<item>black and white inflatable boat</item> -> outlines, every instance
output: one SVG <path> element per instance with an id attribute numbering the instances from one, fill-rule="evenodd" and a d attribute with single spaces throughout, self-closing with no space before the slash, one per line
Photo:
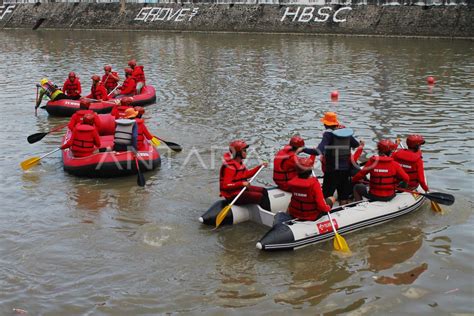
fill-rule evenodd
<path id="1" fill-rule="evenodd" d="M 273 226 L 274 215 L 278 212 L 286 212 L 292 194 L 272 187 L 268 191 L 271 207 L 271 211 L 266 210 L 255 204 L 240 206 L 234 205 L 226 216 L 221 225 L 231 225 L 241 223 L 250 220 L 272 228 L 256 244 L 257 248 L 263 250 L 288 250 L 300 248 L 308 245 L 325 241 L 334 237 L 328 216 L 324 214 L 315 221 L 306 221 L 292 220 Z M 398 193 L 390 202 L 369 201 L 365 200 L 333 208 L 331 215 L 334 224 L 339 234 L 343 235 L 354 231 L 386 222 L 419 209 L 425 201 L 425 197 L 408 193 Z M 214 226 L 219 212 L 228 204 L 224 199 L 214 203 L 198 220 L 204 224 Z"/>

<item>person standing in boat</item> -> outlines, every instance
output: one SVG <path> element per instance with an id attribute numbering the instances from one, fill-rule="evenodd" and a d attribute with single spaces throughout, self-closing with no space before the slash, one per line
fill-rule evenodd
<path id="1" fill-rule="evenodd" d="M 119 86 L 115 92 L 116 96 L 116 98 L 118 98 L 126 96 L 132 96 L 136 94 L 136 84 L 135 80 L 132 75 L 132 69 L 128 67 L 124 69 L 125 75 L 125 79 L 121 86 Z"/>
<path id="2" fill-rule="evenodd" d="M 331 196 L 325 199 L 320 185 L 318 180 L 313 173 L 313 167 L 315 159 L 315 155 L 310 157 L 298 157 L 296 165 L 297 176 L 292 179 L 288 182 L 289 190 L 292 194 L 291 200 L 288 209 L 288 214 L 286 213 L 280 212 L 275 215 L 274 221 L 274 225 L 295 218 L 305 221 L 315 221 L 324 212 L 329 212 L 332 206 L 335 202 L 335 198 Z"/>
<path id="3" fill-rule="evenodd" d="M 73 129 L 71 138 L 67 142 L 61 146 L 61 149 L 71 148 L 72 153 L 74 157 L 84 157 L 92 155 L 96 149 L 100 147 L 101 144 L 99 135 L 97 130 L 93 123 L 95 119 L 93 114 L 87 113 L 89 114 L 84 115 L 82 122 Z"/>
<path id="4" fill-rule="evenodd" d="M 136 61 L 137 60 L 133 59 L 128 62 L 128 66 L 133 70 L 132 76 L 134 79 L 136 83 L 136 88 L 137 94 L 140 94 L 141 90 L 145 85 L 145 76 L 142 65 L 137 66 Z"/>
<path id="5" fill-rule="evenodd" d="M 138 106 L 133 108 L 135 109 L 134 110 L 138 112 L 137 116 L 136 116 L 135 120 L 137 124 L 137 129 L 138 134 L 137 143 L 138 151 L 142 151 L 146 149 L 146 144 L 147 140 L 151 140 L 155 136 L 149 132 L 149 131 L 142 117 L 146 110 L 142 107 Z"/>
<path id="6" fill-rule="evenodd" d="M 72 132 L 76 126 L 82 122 L 84 116 L 88 114 L 93 115 L 94 117 L 94 125 L 98 131 L 100 128 L 100 119 L 98 115 L 93 111 L 89 109 L 90 105 L 91 104 L 89 100 L 85 99 L 81 99 L 80 102 L 80 109 L 73 114 L 68 125 L 68 127 Z"/>
<path id="7" fill-rule="evenodd" d="M 138 130 L 135 118 L 137 115 L 139 113 L 132 108 L 128 108 L 124 113 L 124 117 L 115 121 L 116 123 L 114 143 L 113 151 L 128 151 L 130 150 L 135 151 L 137 148 Z"/>
<path id="8" fill-rule="evenodd" d="M 79 80 L 74 72 L 70 72 L 67 79 L 65 81 L 63 85 L 63 90 L 68 97 L 69 99 L 76 100 L 80 99 L 82 90 L 81 89 L 81 84 Z"/>
<path id="9" fill-rule="evenodd" d="M 220 176 L 219 180 L 220 188 L 220 196 L 224 197 L 229 203 L 239 194 L 242 188 L 246 187 L 246 189 L 234 204 L 238 205 L 253 204 L 258 204 L 263 208 L 270 211 L 270 203 L 267 190 L 265 188 L 251 185 L 248 181 L 248 179 L 255 175 L 261 166 L 268 166 L 266 162 L 249 170 L 243 162 L 247 156 L 247 149 L 249 146 L 244 140 L 234 140 L 229 145 L 229 152 L 225 153 L 223 157 L 223 163 L 220 169 Z"/>
<path id="10" fill-rule="evenodd" d="M 322 140 L 316 149 L 305 148 L 303 152 L 308 154 L 315 155 L 321 154 L 324 155 L 325 165 L 325 170 L 322 189 L 325 197 L 332 196 L 337 191 L 339 203 L 342 205 L 347 204 L 352 192 L 352 186 L 350 178 L 351 162 L 351 150 L 360 146 L 359 142 L 354 138 L 352 129 L 341 126 L 337 118 L 337 114 L 333 112 L 326 112 L 320 120 L 324 125 L 325 129 Z"/>
<path id="11" fill-rule="evenodd" d="M 396 149 L 397 145 L 389 140 L 383 139 L 377 143 L 378 154 L 371 157 L 365 165 L 352 179 L 353 183 L 356 183 L 362 180 L 368 174 L 370 174 L 369 188 L 367 185 L 359 183 L 354 186 L 354 197 L 356 201 L 360 201 L 364 197 L 374 201 L 390 201 L 396 194 L 396 188 L 400 181 L 407 182 L 409 181 L 409 176 L 403 169 L 391 156 L 392 151 Z"/>
<path id="12" fill-rule="evenodd" d="M 305 145 L 304 139 L 297 135 L 291 137 L 289 144 L 284 147 L 279 151 L 277 153 L 274 159 L 273 179 L 278 188 L 285 191 L 289 190 L 288 180 L 289 181 L 297 175 L 297 154 L 303 150 Z"/>
<path id="13" fill-rule="evenodd" d="M 104 86 L 100 81 L 100 77 L 97 75 L 93 75 L 91 78 L 92 82 L 91 91 L 91 93 L 85 97 L 85 98 L 98 101 L 106 101 L 109 99 L 107 91 Z"/>
<path id="14" fill-rule="evenodd" d="M 46 78 L 43 78 L 37 86 L 40 90 L 39 95 L 36 101 L 36 104 L 35 109 L 37 109 L 40 105 L 45 94 L 51 101 L 55 101 L 63 99 L 69 99 L 69 97 L 60 90 L 56 84 Z"/>
<path id="15" fill-rule="evenodd" d="M 415 134 L 407 136 L 406 142 L 408 149 L 400 149 L 396 151 L 392 154 L 393 159 L 401 165 L 401 166 L 409 176 L 408 189 L 414 190 L 420 185 L 425 192 L 429 192 L 429 189 L 425 179 L 424 170 L 424 166 L 422 156 L 421 147 L 425 142 L 424 138 L 420 135 Z"/>
<path id="16" fill-rule="evenodd" d="M 117 119 L 119 118 L 123 118 L 124 115 L 126 110 L 132 107 L 133 98 L 131 97 L 125 97 L 119 100 L 115 100 L 116 104 L 114 105 L 112 109 L 111 114 L 113 116 Z"/>
<path id="17" fill-rule="evenodd" d="M 120 78 L 117 72 L 113 71 L 112 72 L 112 67 L 109 65 L 105 65 L 104 68 L 104 72 L 105 72 L 101 79 L 101 81 L 109 94 L 112 91 L 118 86 L 118 82 L 120 81 Z"/>

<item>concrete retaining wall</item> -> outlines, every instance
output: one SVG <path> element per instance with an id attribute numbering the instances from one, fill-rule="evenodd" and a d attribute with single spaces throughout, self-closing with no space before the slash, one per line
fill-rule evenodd
<path id="1" fill-rule="evenodd" d="M 125 11 L 121 12 L 119 3 L 104 4 L 90 3 L 39 3 L 31 4 L 4 5 L 0 10 L 0 28 L 111 29 L 197 31 L 279 32 L 334 34 L 426 36 L 468 37 L 474 39 L 474 7 L 470 5 L 442 6 L 426 6 L 336 5 L 317 6 L 303 5 L 261 5 L 225 4 L 126 4 Z"/>

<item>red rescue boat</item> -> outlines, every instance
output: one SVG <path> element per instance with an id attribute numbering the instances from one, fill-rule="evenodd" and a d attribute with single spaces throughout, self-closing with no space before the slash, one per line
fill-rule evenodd
<path id="1" fill-rule="evenodd" d="M 44 107 L 48 113 L 53 116 L 72 116 L 78 109 L 79 111 L 80 101 L 78 100 L 61 99 L 63 100 L 52 101 L 48 101 L 45 107 Z M 145 106 L 154 103 L 156 100 L 156 92 L 154 86 L 148 85 L 143 87 L 140 94 L 133 96 L 132 106 Z M 91 103 L 90 109 L 98 113 L 102 114 L 111 112 L 112 109 L 115 104 L 115 101 L 122 99 L 120 98 L 113 98 L 107 101 L 97 102 Z"/>
<path id="2" fill-rule="evenodd" d="M 86 157 L 73 157 L 71 149 L 63 149 L 62 154 L 64 170 L 69 173 L 77 176 L 86 177 L 115 177 L 133 174 L 137 174 L 135 159 L 135 155 L 132 151 L 118 152 L 113 151 L 107 152 L 98 152 Z M 140 171 L 150 171 L 160 166 L 161 160 L 159 153 L 148 141 L 144 150 L 136 152 L 139 163 Z M 113 147 L 114 137 L 112 134 L 115 129 L 115 118 L 108 114 L 100 115 L 101 121 L 100 135 L 101 143 L 101 147 L 105 148 L 109 146 Z M 62 144 L 66 143 L 71 136 L 71 131 L 68 130 L 62 140 Z"/>

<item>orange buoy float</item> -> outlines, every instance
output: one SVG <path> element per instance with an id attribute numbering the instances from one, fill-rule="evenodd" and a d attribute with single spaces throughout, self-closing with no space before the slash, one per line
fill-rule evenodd
<path id="1" fill-rule="evenodd" d="M 427 83 L 431 85 L 435 83 L 435 78 L 431 76 L 430 76 L 428 77 L 427 78 Z"/>
<path id="2" fill-rule="evenodd" d="M 333 100 L 337 100 L 339 96 L 339 94 L 337 90 L 335 90 L 331 92 L 331 99 Z"/>

